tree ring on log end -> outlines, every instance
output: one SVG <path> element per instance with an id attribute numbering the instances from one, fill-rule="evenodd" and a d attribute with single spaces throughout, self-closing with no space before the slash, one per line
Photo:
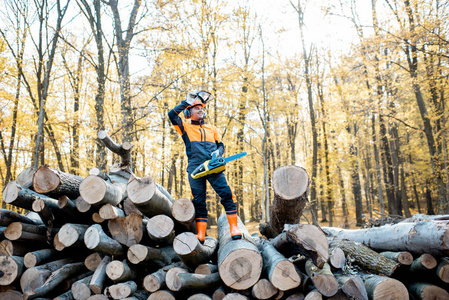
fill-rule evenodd
<path id="1" fill-rule="evenodd" d="M 179 291 L 181 287 L 182 287 L 180 278 L 179 278 L 178 274 L 182 273 L 186 273 L 188 272 L 184 269 L 179 267 L 174 267 L 167 272 L 166 277 L 166 284 L 169 289 L 173 291 Z"/>
<path id="2" fill-rule="evenodd" d="M 184 198 L 180 198 L 174 202 L 172 208 L 172 215 L 180 222 L 189 222 L 193 215 L 194 217 L 195 211 L 194 207 L 190 199 Z"/>
<path id="3" fill-rule="evenodd" d="M 228 287 L 238 290 L 244 290 L 251 287 L 259 280 L 262 268 L 262 258 L 257 251 L 246 249 L 239 249 L 231 252 L 224 258 L 219 267 L 219 273 L 222 280 Z"/>
<path id="4" fill-rule="evenodd" d="M 135 204 L 144 203 L 151 200 L 155 192 L 156 186 L 152 177 L 144 177 L 139 179 L 137 178 L 130 177 L 130 181 L 128 182 L 127 189 L 129 199 Z"/>
<path id="5" fill-rule="evenodd" d="M 294 200 L 296 199 L 305 193 L 309 184 L 309 178 L 307 173 L 304 169 L 297 166 L 290 165 L 277 168 L 273 174 L 273 187 L 275 194 L 285 200 Z"/>
<path id="6" fill-rule="evenodd" d="M 61 180 L 59 175 L 55 172 L 46 166 L 41 166 L 36 172 L 34 175 L 33 182 L 33 186 L 34 190 L 38 193 L 43 193 L 41 194 L 47 193 L 53 191 L 59 187 Z"/>
<path id="7" fill-rule="evenodd" d="M 79 187 L 80 194 L 83 200 L 89 204 L 94 204 L 100 201 L 105 197 L 107 189 L 106 182 L 102 178 L 95 176 L 91 175 L 85 178 L 90 180 L 83 180 Z"/>
<path id="8" fill-rule="evenodd" d="M 165 215 L 156 215 L 148 220 L 147 225 L 147 230 L 150 235 L 155 237 L 158 238 L 162 238 L 168 236 L 172 232 L 174 227 L 174 223 L 172 219 L 169 217 Z"/>
<path id="9" fill-rule="evenodd" d="M 277 264 L 273 273 L 270 280 L 275 287 L 280 290 L 285 291 L 299 286 L 301 282 L 301 279 L 294 266 L 290 261 L 284 260 L 286 261 L 281 261 Z"/>
<path id="10" fill-rule="evenodd" d="M 116 280 L 120 278 L 124 272 L 125 270 L 124 264 L 120 261 L 113 261 L 109 263 L 106 268 L 106 272 L 108 276 L 111 280 Z"/>
<path id="11" fill-rule="evenodd" d="M 191 253 L 196 248 L 198 244 L 198 239 L 196 238 L 191 238 L 195 235 L 194 234 L 190 232 L 185 232 L 180 234 L 174 239 L 173 243 L 173 247 L 178 255 L 187 255 Z"/>
<path id="12" fill-rule="evenodd" d="M 5 202 L 9 204 L 15 200 L 16 200 L 20 191 L 20 187 L 17 185 L 16 181 L 12 181 L 8 183 L 3 190 L 2 195 Z"/>
<path id="13" fill-rule="evenodd" d="M 98 229 L 93 226 L 91 226 L 86 230 L 84 240 L 87 248 L 89 249 L 93 249 L 99 245 L 100 241 L 100 233 Z"/>
<path id="14" fill-rule="evenodd" d="M 16 279 L 17 278 L 20 267 L 14 259 L 10 256 L 1 256 L 0 259 L 0 267 L 1 265 L 0 274 L 0 285 L 4 286 L 12 284 Z"/>
<path id="15" fill-rule="evenodd" d="M 382 281 L 378 284 L 373 292 L 372 300 L 390 299 L 393 294 L 397 300 L 409 300 L 409 294 L 407 289 L 403 283 L 397 280 L 392 279 Z"/>
<path id="16" fill-rule="evenodd" d="M 23 231 L 22 227 L 23 228 L 22 224 L 19 222 L 13 222 L 7 227 L 4 233 L 5 237 L 11 241 L 13 241 L 18 240 L 21 236 Z"/>

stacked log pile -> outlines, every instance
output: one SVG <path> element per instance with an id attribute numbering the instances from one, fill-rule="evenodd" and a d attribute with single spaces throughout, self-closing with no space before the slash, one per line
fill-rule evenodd
<path id="1" fill-rule="evenodd" d="M 226 215 L 221 215 L 218 221 L 218 238 L 208 236 L 204 243 L 200 243 L 194 233 L 195 212 L 191 201 L 185 198 L 175 199 L 151 177 L 138 178 L 131 172 L 129 143 L 118 145 L 103 131 L 98 136 L 108 148 L 122 158 L 122 162 L 111 167 L 107 175 L 96 168 L 85 178 L 61 172 L 47 166 L 24 170 L 15 181 L 9 182 L 3 189 L 3 200 L 7 203 L 31 211 L 24 216 L 5 209 L 0 211 L 0 299 L 250 299 L 409 299 L 410 294 L 415 299 L 448 299 L 449 271 L 449 221 L 443 217 L 428 219 L 424 216 L 394 225 L 353 231 L 299 224 L 299 219 L 307 202 L 309 178 L 304 169 L 293 166 L 281 167 L 273 173 L 274 200 L 269 222 L 260 225 L 262 236 L 250 234 L 240 219 L 238 225 L 243 234 L 242 240 L 231 240 Z"/>

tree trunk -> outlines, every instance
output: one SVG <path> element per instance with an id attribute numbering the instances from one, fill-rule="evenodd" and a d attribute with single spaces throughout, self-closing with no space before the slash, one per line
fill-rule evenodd
<path id="1" fill-rule="evenodd" d="M 57 198 L 64 195 L 72 199 L 76 198 L 80 195 L 79 190 L 80 183 L 83 179 L 82 177 L 62 172 L 58 170 L 49 168 L 49 167 L 45 165 L 40 167 L 35 173 L 33 179 L 33 188 L 37 193 L 44 194 L 48 195 L 54 198 Z"/>
<path id="2" fill-rule="evenodd" d="M 79 189 L 82 199 L 91 205 L 100 205 L 109 203 L 115 206 L 119 204 L 126 196 L 126 184 L 127 180 L 124 178 L 114 183 L 109 182 L 111 181 L 106 181 L 99 177 L 90 175 L 81 182 Z"/>
<path id="3" fill-rule="evenodd" d="M 449 234 L 448 223 L 444 221 L 435 221 L 431 222 L 400 223 L 365 229 L 349 230 L 325 227 L 322 228 L 328 235 L 343 239 L 349 239 L 369 246 L 376 251 L 408 251 L 413 254 L 420 254 L 427 253 L 438 256 L 443 256 L 449 254 Z M 394 239 L 390 238 L 394 235 Z"/>
<path id="4" fill-rule="evenodd" d="M 109 203 L 107 203 L 100 208 L 99 213 L 102 219 L 107 220 L 112 220 L 112 219 L 125 217 L 125 212 L 121 209 Z"/>
<path id="5" fill-rule="evenodd" d="M 105 280 L 106 280 L 106 269 L 107 265 L 112 261 L 111 257 L 106 255 L 107 256 L 104 256 L 102 260 L 95 270 L 95 271 L 90 281 L 89 286 L 93 293 L 97 294 L 101 294 L 103 292 Z"/>
<path id="6" fill-rule="evenodd" d="M 51 232 L 49 232 L 50 237 L 47 237 L 47 233 L 48 227 L 41 225 L 35 225 L 17 222 L 13 222 L 6 228 L 5 233 L 5 237 L 11 241 L 25 241 L 42 242 L 46 242 L 51 236 Z"/>
<path id="7" fill-rule="evenodd" d="M 274 201 L 270 213 L 270 221 L 260 225 L 260 232 L 269 238 L 273 238 L 282 232 L 285 224 L 298 224 L 304 208 L 307 202 L 310 181 L 305 169 L 295 166 L 284 166 L 275 170 L 273 174 L 273 181 Z"/>
<path id="8" fill-rule="evenodd" d="M 37 220 L 31 219 L 27 217 L 16 212 L 5 209 L 0 209 L 0 226 L 7 227 L 10 223 L 14 222 L 18 222 L 37 225 L 42 225 L 42 222 L 38 222 Z"/>
<path id="9" fill-rule="evenodd" d="M 173 291 L 177 292 L 182 290 L 195 289 L 199 290 L 202 289 L 210 288 L 217 285 L 220 281 L 220 276 L 218 272 L 209 275 L 189 273 L 186 270 L 178 268 L 173 268 L 167 272 L 166 277 L 166 283 L 168 288 Z M 184 270 L 176 273 L 177 269 Z"/>
<path id="10" fill-rule="evenodd" d="M 72 294 L 74 299 L 86 299 L 91 296 L 91 291 L 89 287 L 89 283 L 92 278 L 92 275 L 83 278 L 79 280 L 74 282 L 71 286 L 71 288 Z"/>
<path id="11" fill-rule="evenodd" d="M 238 226 L 244 238 L 232 241 L 228 222 L 225 214 L 222 214 L 218 220 L 219 236 L 218 264 L 220 277 L 225 284 L 230 287 L 237 290 L 244 290 L 254 285 L 259 278 L 262 271 L 262 258 L 248 231 L 239 218 L 238 222 Z"/>
<path id="12" fill-rule="evenodd" d="M 58 252 L 53 249 L 43 249 L 35 251 L 31 252 L 28 252 L 24 257 L 24 264 L 27 269 L 40 265 L 56 257 L 57 253 Z"/>
<path id="13" fill-rule="evenodd" d="M 84 241 L 87 248 L 97 252 L 112 256 L 124 254 L 125 253 L 125 249 L 120 243 L 106 235 L 100 225 L 94 224 L 87 229 L 84 236 Z"/>
<path id="14" fill-rule="evenodd" d="M 193 233 L 189 232 L 185 232 L 176 236 L 173 245 L 174 250 L 178 255 L 182 262 L 189 268 L 193 270 L 199 265 L 209 262 L 214 254 L 216 254 L 218 247 L 218 242 L 215 238 L 207 236 L 204 243 L 200 243 L 197 237 Z"/>

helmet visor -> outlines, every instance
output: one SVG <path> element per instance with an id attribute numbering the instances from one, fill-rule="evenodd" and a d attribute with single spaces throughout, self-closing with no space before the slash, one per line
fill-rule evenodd
<path id="1" fill-rule="evenodd" d="M 205 104 L 209 101 L 213 99 L 213 98 L 212 94 L 206 91 L 201 91 L 197 93 L 197 97 L 200 99 L 203 104 Z"/>

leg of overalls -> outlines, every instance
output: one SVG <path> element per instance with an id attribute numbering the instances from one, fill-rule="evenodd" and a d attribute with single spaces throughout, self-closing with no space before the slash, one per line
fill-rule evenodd
<path id="1" fill-rule="evenodd" d="M 242 235 L 238 227 L 238 220 L 236 206 L 236 202 L 235 197 L 231 189 L 227 183 L 226 178 L 224 172 L 209 175 L 206 177 L 211 185 L 220 197 L 221 199 L 220 201 L 225 209 L 228 221 L 230 226 L 230 230 L 232 239 L 241 239 Z"/>
<path id="2" fill-rule="evenodd" d="M 197 231 L 197 236 L 200 242 L 204 242 L 206 233 L 208 215 L 206 203 L 206 179 L 205 177 L 194 179 L 188 174 L 189 183 L 191 188 L 192 195 L 193 197 L 192 202 L 195 208 L 196 227 Z"/>

